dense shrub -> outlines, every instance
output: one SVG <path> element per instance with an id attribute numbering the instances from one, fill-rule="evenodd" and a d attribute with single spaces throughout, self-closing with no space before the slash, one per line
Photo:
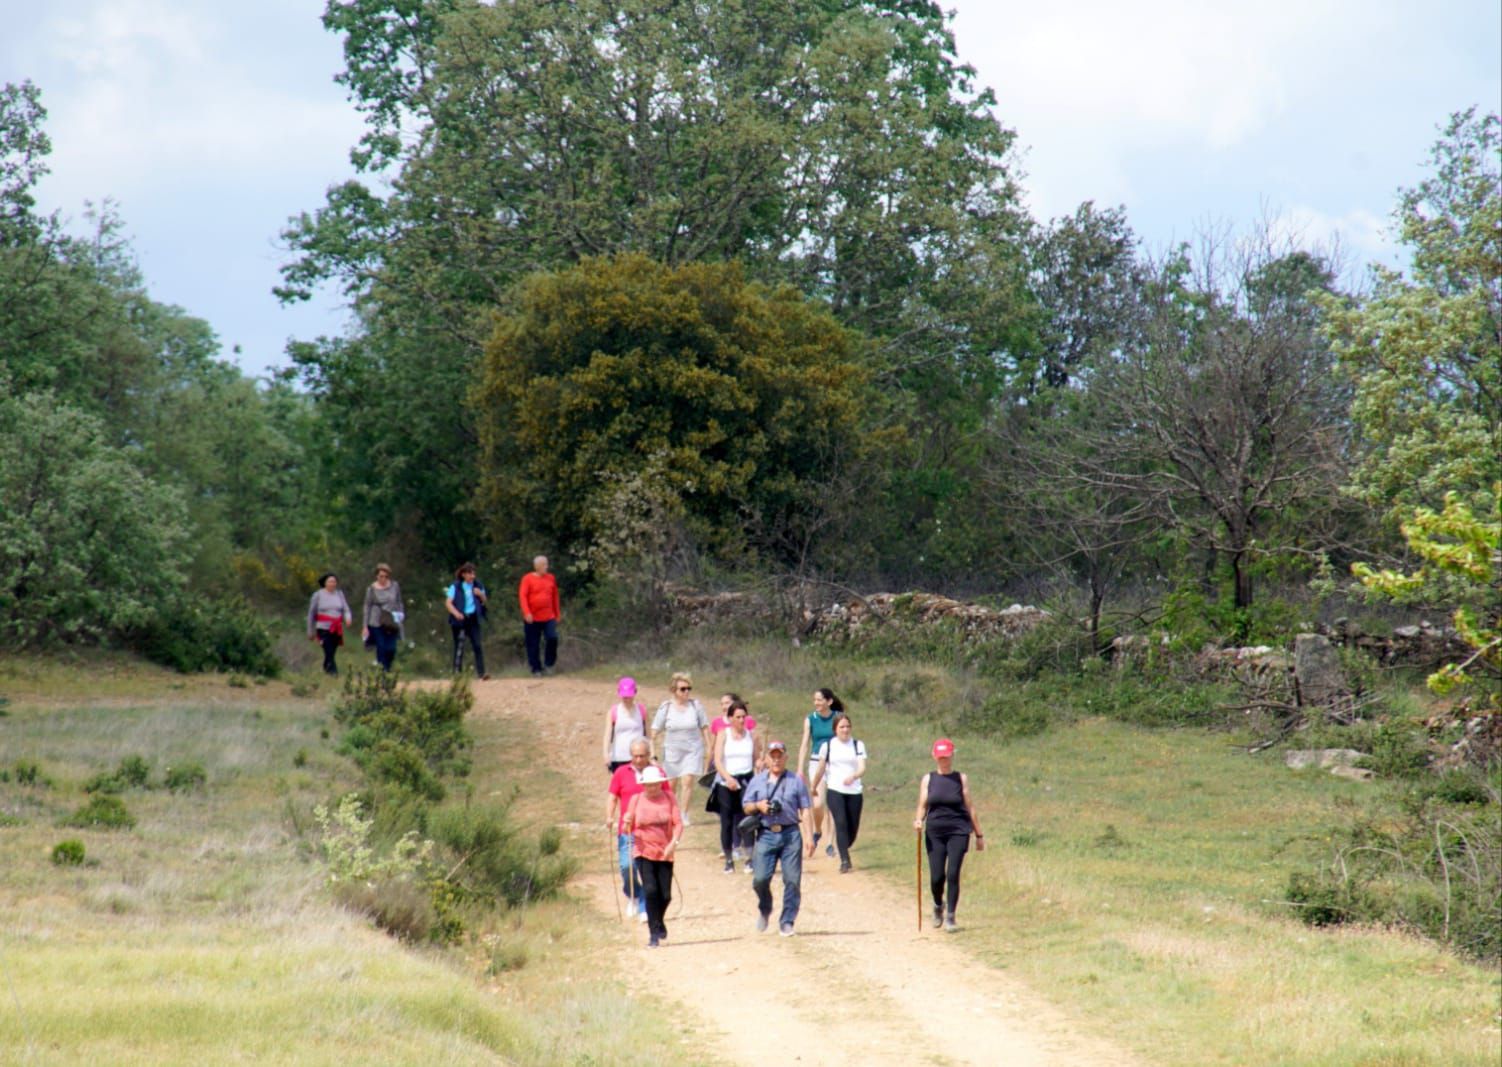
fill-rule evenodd
<path id="1" fill-rule="evenodd" d="M 577 867 L 575 862 L 560 854 L 561 836 L 551 827 L 535 840 L 524 839 L 512 824 L 505 807 L 467 807 L 444 809 L 434 812 L 428 825 L 432 838 L 443 852 L 448 871 L 447 879 L 465 899 L 485 901 L 502 900 L 511 908 L 529 901 L 557 894 Z"/>
<path id="2" fill-rule="evenodd" d="M 167 789 L 176 792 L 199 788 L 206 784 L 206 770 L 199 762 L 186 762 L 168 768 L 164 777 L 164 784 Z"/>
<path id="3" fill-rule="evenodd" d="M 1413 778 L 1425 772 L 1429 765 L 1429 754 L 1419 731 L 1399 720 L 1391 720 L 1381 724 L 1369 734 L 1368 754 L 1358 761 L 1359 766 L 1372 770 L 1384 778 Z"/>
<path id="4" fill-rule="evenodd" d="M 79 828 L 112 829 L 128 829 L 136 826 L 136 819 L 117 796 L 95 794 L 89 801 L 70 816 L 61 821 L 61 825 Z"/>
<path id="5" fill-rule="evenodd" d="M 143 756 L 133 755 L 124 758 L 114 772 L 102 772 L 87 780 L 84 785 L 85 792 L 100 794 L 116 794 L 132 788 L 139 789 L 149 788 L 150 766 Z"/>
<path id="6" fill-rule="evenodd" d="M 209 599 L 179 598 L 168 601 L 150 621 L 133 633 L 132 645 L 149 659 L 185 673 L 208 671 L 236 671 L 260 677 L 276 677 L 282 668 L 274 652 L 272 635 L 261 617 L 243 597 L 224 596 Z"/>
<path id="7" fill-rule="evenodd" d="M 75 839 L 62 840 L 51 851 L 51 862 L 58 866 L 79 866 L 85 862 L 86 850 L 83 843 Z"/>
<path id="8" fill-rule="evenodd" d="M 1286 900 L 1297 907 L 1300 919 L 1312 925 L 1368 922 L 1409 928 L 1473 958 L 1495 962 L 1502 959 L 1502 828 L 1495 805 L 1481 810 L 1413 794 L 1401 817 L 1365 818 L 1337 833 L 1331 858 L 1314 870 L 1293 872 L 1285 892 Z"/>
<path id="9" fill-rule="evenodd" d="M 435 802 L 444 796 L 440 776 L 463 776 L 469 772 L 468 753 L 471 742 L 463 726 L 463 718 L 474 702 L 466 681 L 457 677 L 445 689 L 417 690 L 398 684 L 395 675 L 385 672 L 355 672 L 346 677 L 342 696 L 333 707 L 336 720 L 347 728 L 339 749 L 354 759 L 374 784 L 392 783 Z"/>

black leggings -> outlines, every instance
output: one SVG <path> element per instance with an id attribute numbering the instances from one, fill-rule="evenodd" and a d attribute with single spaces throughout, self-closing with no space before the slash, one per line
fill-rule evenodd
<path id="1" fill-rule="evenodd" d="M 932 898 L 936 908 L 945 908 L 947 915 L 954 915 L 959 895 L 960 872 L 970 839 L 968 833 L 947 835 L 939 837 L 925 831 L 925 841 L 929 860 Z"/>
<path id="2" fill-rule="evenodd" d="M 752 776 L 748 774 L 735 776 L 742 789 L 732 791 L 717 782 L 714 788 L 718 790 L 718 812 L 720 824 L 720 840 L 723 857 L 731 858 L 733 848 L 739 845 L 739 835 L 736 829 L 738 823 L 746 814 L 742 809 L 742 798 L 747 784 Z"/>
<path id="3" fill-rule="evenodd" d="M 318 635 L 323 651 L 323 669 L 326 674 L 337 674 L 336 655 L 338 649 L 343 643 L 342 634 L 336 634 L 330 629 L 323 629 L 318 631 Z"/>
<path id="4" fill-rule="evenodd" d="M 460 674 L 463 670 L 464 641 L 466 637 L 473 650 L 474 662 L 476 675 L 483 677 L 485 673 L 483 651 L 481 641 L 481 622 L 478 615 L 468 615 L 460 625 L 455 625 L 451 618 L 451 626 L 454 647 L 453 660 L 453 671 Z"/>
<path id="5" fill-rule="evenodd" d="M 849 863 L 849 849 L 855 842 L 858 835 L 863 804 L 863 794 L 846 794 L 830 789 L 826 795 L 826 803 L 834 821 L 836 833 L 836 843 L 842 863 Z"/>
<path id="6" fill-rule="evenodd" d="M 665 913 L 671 901 L 674 862 L 653 860 L 638 856 L 636 860 L 639 882 L 644 891 L 649 933 L 661 937 L 666 937 Z"/>

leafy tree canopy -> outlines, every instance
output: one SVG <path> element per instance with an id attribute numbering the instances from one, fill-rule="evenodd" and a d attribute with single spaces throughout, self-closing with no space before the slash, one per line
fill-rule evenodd
<path id="1" fill-rule="evenodd" d="M 670 268 L 641 255 L 586 260 L 570 270 L 536 275 L 523 285 L 515 312 L 500 319 L 486 348 L 483 379 L 473 399 L 483 444 L 482 508 L 506 538 L 528 535 L 583 555 L 625 515 L 617 490 L 649 470 L 653 483 L 638 495 L 672 498 L 672 506 L 652 512 L 683 523 L 694 542 L 718 557 L 734 559 L 747 549 L 777 549 L 780 537 L 837 502 L 825 492 L 832 478 L 870 450 L 859 431 L 867 415 L 866 373 L 857 362 L 857 340 L 822 308 L 787 288 L 773 290 L 745 280 L 736 265 L 687 264 Z"/>

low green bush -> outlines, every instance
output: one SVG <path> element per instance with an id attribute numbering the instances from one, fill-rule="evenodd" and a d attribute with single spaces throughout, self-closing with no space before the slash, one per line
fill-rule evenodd
<path id="1" fill-rule="evenodd" d="M 142 789 L 149 788 L 150 774 L 150 766 L 143 756 L 133 755 L 124 758 L 114 772 L 102 772 L 88 779 L 83 786 L 86 793 L 106 794 L 116 794 L 131 789 Z"/>
<path id="2" fill-rule="evenodd" d="M 130 829 L 136 825 L 136 819 L 117 796 L 95 794 L 88 802 L 62 821 L 60 825 L 78 828 L 105 829 Z"/>
<path id="3" fill-rule="evenodd" d="M 490 901 L 501 900 L 511 907 L 556 894 L 573 874 L 577 863 L 560 853 L 561 835 L 556 828 L 549 828 L 536 840 L 526 840 L 514 826 L 505 807 L 479 806 L 434 810 L 428 824 L 429 833 L 442 854 L 441 866 L 447 867 L 447 879 L 466 900 Z"/>
<path id="4" fill-rule="evenodd" d="M 164 786 L 172 792 L 178 792 L 201 788 L 206 784 L 207 776 L 206 771 L 202 764 L 195 761 L 191 761 L 168 767 L 164 777 Z"/>
<path id="5" fill-rule="evenodd" d="M 254 676 L 275 677 L 281 672 L 281 665 L 275 654 L 273 637 L 262 616 L 241 596 L 224 596 L 206 599 L 179 598 L 164 605 L 149 623 L 132 634 L 129 643 L 147 658 L 185 673 L 212 671 L 237 672 Z"/>
<path id="6" fill-rule="evenodd" d="M 1407 723 L 1400 720 L 1390 720 L 1378 725 L 1370 735 L 1368 754 L 1358 761 L 1358 766 L 1372 770 L 1384 778 L 1411 779 L 1423 774 L 1429 767 L 1430 757 L 1423 734 Z"/>
<path id="7" fill-rule="evenodd" d="M 85 862 L 86 850 L 83 843 L 75 839 L 66 839 L 55 845 L 51 853 L 51 862 L 58 866 L 79 866 Z"/>
<path id="8" fill-rule="evenodd" d="M 334 705 L 334 718 L 347 729 L 338 746 L 342 753 L 353 758 L 374 784 L 391 783 L 434 802 L 442 799 L 445 792 L 440 776 L 462 777 L 468 773 L 470 740 L 462 721 L 474 700 L 466 680 L 457 677 L 444 689 L 416 690 L 400 685 L 394 673 L 354 672 L 345 678 L 342 695 Z"/>

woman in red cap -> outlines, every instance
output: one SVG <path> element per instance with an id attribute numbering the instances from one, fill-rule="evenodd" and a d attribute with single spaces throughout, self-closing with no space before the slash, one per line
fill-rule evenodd
<path id="1" fill-rule="evenodd" d="M 984 851 L 984 836 L 978 823 L 966 775 L 953 771 L 954 742 L 942 737 L 931 746 L 936 769 L 924 775 L 920 783 L 914 826 L 924 834 L 930 869 L 930 880 L 933 903 L 933 926 L 951 932 L 956 931 L 955 913 L 959 892 L 960 872 L 972 832 L 975 836 L 977 851 Z"/>
<path id="2" fill-rule="evenodd" d="M 665 913 L 670 902 L 675 854 L 683 832 L 683 821 L 667 776 L 656 766 L 648 766 L 639 777 L 644 790 L 631 798 L 624 821 L 625 831 L 633 836 L 637 870 L 644 891 L 650 947 L 657 947 L 666 936 Z"/>

